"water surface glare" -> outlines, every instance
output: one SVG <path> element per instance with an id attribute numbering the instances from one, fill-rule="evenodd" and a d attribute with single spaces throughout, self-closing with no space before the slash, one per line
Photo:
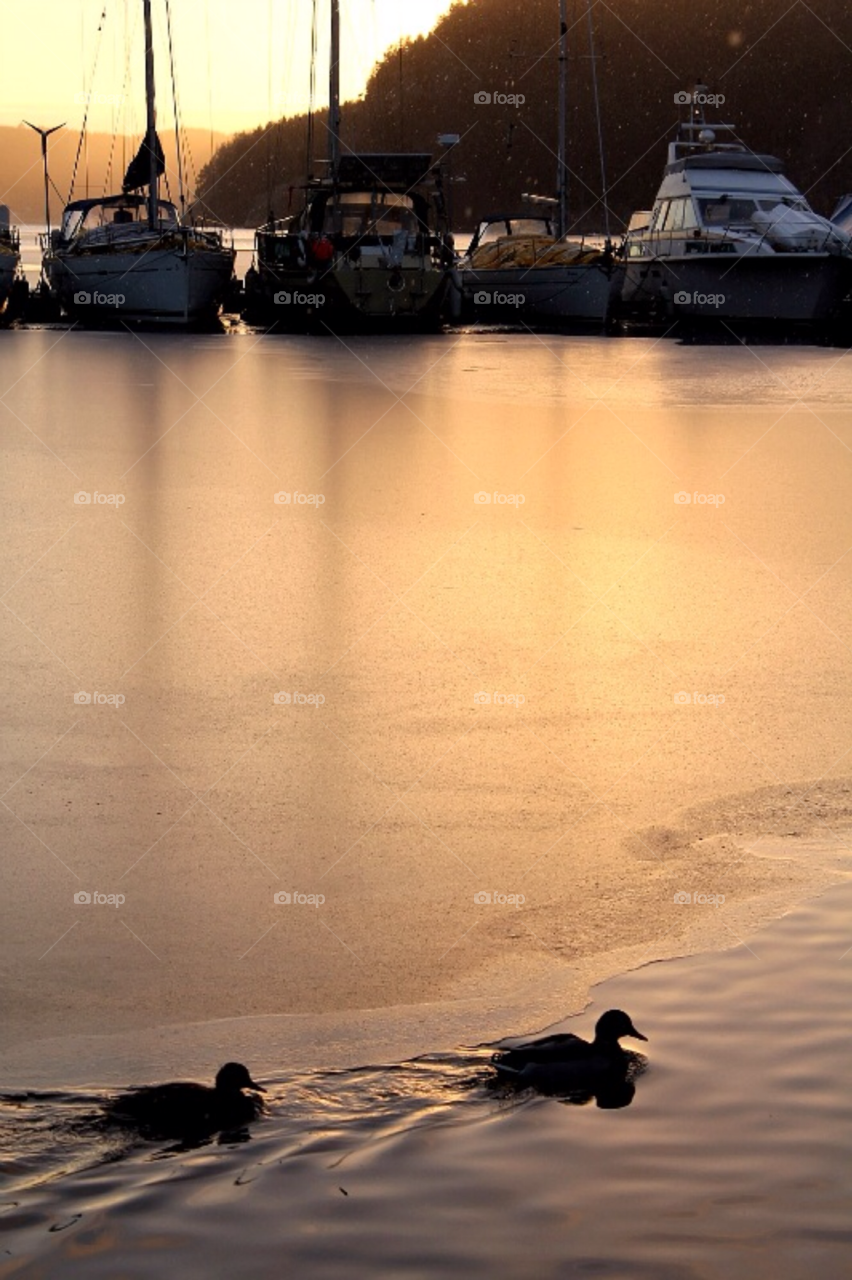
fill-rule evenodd
<path id="1" fill-rule="evenodd" d="M 730 941 L 844 871 L 849 853 L 781 859 L 753 852 L 747 837 L 831 829 L 850 816 L 851 366 L 845 353 L 813 348 L 725 348 L 495 332 L 392 339 L 97 333 L 43 329 L 0 334 L 0 428 L 3 440 L 2 643 L 6 718 L 0 786 L 6 877 L 2 962 L 9 1044 L 267 1014 L 325 1015 L 465 1000 L 492 1033 L 511 1030 L 506 1010 L 523 1006 L 533 1025 L 582 1004 L 590 982 L 643 960 Z"/>

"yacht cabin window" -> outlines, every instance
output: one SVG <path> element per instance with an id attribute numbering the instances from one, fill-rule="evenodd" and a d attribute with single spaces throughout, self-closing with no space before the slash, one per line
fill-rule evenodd
<path id="1" fill-rule="evenodd" d="M 400 231 L 417 232 L 419 228 L 412 199 L 405 195 L 386 192 L 377 193 L 363 192 L 343 192 L 338 195 L 336 204 L 330 201 L 326 207 L 325 228 L 327 232 L 339 231 L 346 236 L 388 236 Z"/>
<path id="2" fill-rule="evenodd" d="M 699 203 L 704 224 L 710 227 L 734 225 L 751 225 L 752 216 L 757 210 L 769 211 L 780 205 L 799 210 L 808 210 L 809 206 L 803 197 L 789 196 L 750 198 L 724 194 L 718 197 L 700 198 Z"/>
<path id="3" fill-rule="evenodd" d="M 698 224 L 693 202 L 691 197 L 679 197 L 674 199 L 661 201 L 656 208 L 653 223 L 653 231 L 671 233 L 697 228 Z"/>

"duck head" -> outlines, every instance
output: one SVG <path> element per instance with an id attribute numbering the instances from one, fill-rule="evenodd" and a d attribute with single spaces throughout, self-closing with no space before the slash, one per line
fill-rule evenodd
<path id="1" fill-rule="evenodd" d="M 598 1044 L 603 1043 L 618 1043 L 620 1038 L 629 1036 L 647 1042 L 647 1037 L 638 1031 L 633 1025 L 629 1016 L 621 1010 L 613 1009 L 604 1013 L 597 1022 L 595 1030 L 595 1040 Z"/>
<path id="2" fill-rule="evenodd" d="M 248 1070 L 243 1064 L 231 1062 L 221 1067 L 216 1076 L 215 1086 L 217 1090 L 225 1092 L 238 1092 L 244 1089 L 260 1092 L 266 1092 L 265 1088 L 253 1081 Z"/>

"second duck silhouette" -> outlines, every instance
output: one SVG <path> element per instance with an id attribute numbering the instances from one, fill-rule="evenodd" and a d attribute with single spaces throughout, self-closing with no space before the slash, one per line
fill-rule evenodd
<path id="1" fill-rule="evenodd" d="M 199 1138 L 221 1131 L 237 1130 L 254 1120 L 263 1109 L 260 1098 L 247 1096 L 243 1090 L 259 1093 L 267 1092 L 262 1086 L 253 1081 L 247 1068 L 239 1063 L 229 1062 L 217 1072 L 214 1088 L 192 1082 L 179 1082 L 136 1088 L 111 1101 L 106 1108 L 109 1118 L 120 1124 L 136 1128 L 145 1136 L 163 1138 Z"/>
<path id="2" fill-rule="evenodd" d="M 556 1092 L 584 1089 L 600 1080 L 625 1079 L 634 1057 L 620 1046 L 620 1039 L 627 1036 L 647 1042 L 647 1037 L 635 1028 L 629 1016 L 621 1010 L 609 1010 L 600 1017 L 596 1025 L 594 1040 L 590 1043 L 571 1033 L 563 1033 L 539 1038 L 496 1053 L 492 1060 L 500 1079 L 527 1087 Z"/>

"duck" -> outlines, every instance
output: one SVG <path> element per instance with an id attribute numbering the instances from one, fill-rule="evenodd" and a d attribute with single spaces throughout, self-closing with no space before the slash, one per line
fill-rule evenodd
<path id="1" fill-rule="evenodd" d="M 515 1046 L 494 1055 L 492 1061 L 500 1078 L 527 1087 L 533 1087 L 546 1092 L 585 1088 L 598 1080 L 625 1078 L 633 1057 L 620 1045 L 620 1039 L 628 1036 L 646 1042 L 648 1038 L 635 1028 L 630 1017 L 623 1010 L 613 1009 L 605 1012 L 596 1023 L 594 1040 L 590 1043 L 570 1032 L 547 1036 Z"/>
<path id="2" fill-rule="evenodd" d="M 149 1136 L 176 1138 L 213 1134 L 218 1131 L 239 1129 L 255 1119 L 262 1110 L 261 1098 L 245 1096 L 244 1089 L 256 1094 L 266 1093 L 264 1087 L 253 1080 L 247 1068 L 242 1063 L 230 1062 L 223 1065 L 217 1073 L 213 1087 L 193 1082 L 176 1082 L 133 1089 L 113 1100 L 107 1107 L 108 1116 L 117 1123 L 136 1127 Z"/>

